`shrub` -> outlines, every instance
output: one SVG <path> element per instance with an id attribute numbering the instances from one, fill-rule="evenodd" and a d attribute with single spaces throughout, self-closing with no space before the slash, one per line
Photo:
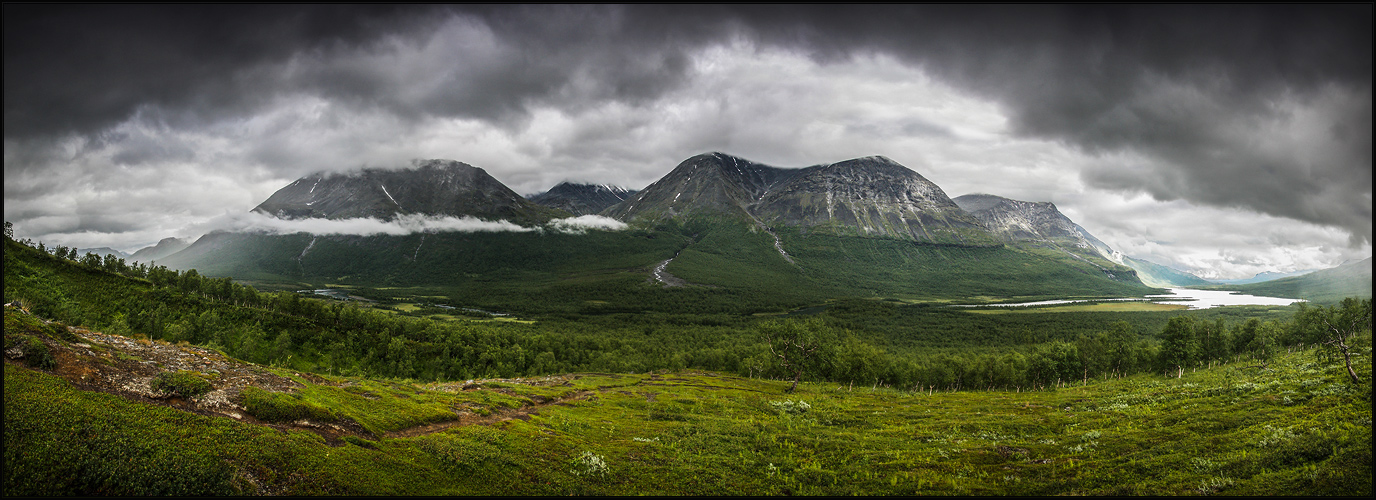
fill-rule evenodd
<path id="1" fill-rule="evenodd" d="M 31 367 L 46 369 L 51 369 L 55 367 L 56 363 L 46 343 L 36 338 L 28 338 L 23 347 L 25 363 Z"/>
<path id="2" fill-rule="evenodd" d="M 260 420 L 271 422 L 290 422 L 303 419 L 331 422 L 339 420 L 337 416 L 330 410 L 308 402 L 300 400 L 298 396 L 276 393 L 250 387 L 245 389 L 241 394 L 241 401 L 247 412 Z"/>
<path id="3" fill-rule="evenodd" d="M 194 372 L 186 371 L 179 371 L 175 372 L 161 372 L 150 383 L 151 388 L 168 396 L 178 396 L 186 398 L 191 398 L 199 396 L 211 391 L 213 387 L 209 382 Z"/>

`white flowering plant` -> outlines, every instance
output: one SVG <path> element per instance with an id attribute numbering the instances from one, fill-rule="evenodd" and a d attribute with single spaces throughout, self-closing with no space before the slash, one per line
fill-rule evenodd
<path id="1" fill-rule="evenodd" d="M 604 458 L 589 451 L 584 451 L 582 454 L 572 460 L 573 469 L 572 472 L 575 476 L 605 477 L 610 470 Z"/>

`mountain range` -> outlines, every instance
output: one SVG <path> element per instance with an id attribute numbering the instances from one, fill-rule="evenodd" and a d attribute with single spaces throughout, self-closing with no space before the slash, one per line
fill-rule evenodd
<path id="1" fill-rule="evenodd" d="M 696 216 L 725 216 L 747 219 L 761 227 L 786 226 L 866 237 L 887 237 L 929 243 L 980 246 L 997 244 L 974 217 L 960 209 L 940 188 L 917 173 L 885 157 L 875 156 L 798 169 L 782 169 L 719 153 L 693 156 L 628 200 L 607 209 L 603 214 L 627 222 Z"/>
<path id="2" fill-rule="evenodd" d="M 926 297 L 1096 295 L 1136 294 L 1157 287 L 1209 284 L 1198 277 L 1118 253 L 1048 203 L 1020 201 L 981 193 L 950 199 L 941 188 L 911 169 L 880 155 L 800 168 L 779 168 L 716 152 L 693 156 L 641 191 L 602 185 L 565 183 L 524 199 L 479 168 L 451 160 L 416 161 L 407 169 L 308 175 L 280 189 L 253 211 L 283 219 L 371 217 L 388 221 L 407 214 L 507 220 L 528 228 L 545 227 L 557 219 L 595 214 L 628 224 L 628 230 L 572 236 L 549 230 L 501 233 L 423 232 L 400 236 L 333 236 L 221 233 L 207 235 L 158 262 L 173 268 L 195 268 L 205 274 L 273 281 L 320 281 L 473 287 L 496 280 L 536 288 L 632 280 L 744 290 L 798 293 Z"/>

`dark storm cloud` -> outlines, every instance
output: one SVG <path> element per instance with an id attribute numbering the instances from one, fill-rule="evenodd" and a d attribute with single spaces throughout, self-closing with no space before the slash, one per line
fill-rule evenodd
<path id="1" fill-rule="evenodd" d="M 104 6 L 78 5 L 5 4 L 4 11 L 4 125 L 6 138 L 70 132 L 92 132 L 129 117 L 142 106 L 217 110 L 254 104 L 265 93 L 258 83 L 238 80 L 251 68 L 281 63 L 300 50 L 349 47 L 425 19 L 417 12 L 386 7 L 123 5 Z"/>
<path id="2" fill-rule="evenodd" d="M 1081 175 L 1087 185 L 1221 207 L 1235 207 L 1349 230 L 1357 240 L 1370 240 L 1372 6 L 871 6 L 462 6 L 406 7 L 76 6 L 4 5 L 6 174 L 44 153 L 18 151 L 49 146 L 43 138 L 72 132 L 93 137 L 134 115 L 184 128 L 256 112 L 305 95 L 358 109 L 381 109 L 399 118 L 398 127 L 412 126 L 427 117 L 467 117 L 515 129 L 540 106 L 573 112 L 611 101 L 635 105 L 652 102 L 692 83 L 694 55 L 707 46 L 742 40 L 761 48 L 786 48 L 826 65 L 871 52 L 888 54 L 950 84 L 1000 102 L 1016 135 L 1064 142 L 1105 160 Z M 118 159 L 128 162 L 184 157 L 184 148 L 132 143 Z M 294 158 L 290 144 L 264 147 L 265 158 Z M 685 129 L 684 137 L 721 135 L 723 130 Z M 939 132 L 939 125 L 909 131 L 920 135 Z"/>
<path id="3" fill-rule="evenodd" d="M 764 41 L 797 47 L 824 61 L 866 50 L 890 53 L 928 69 L 936 76 L 999 101 L 1009 112 L 1014 133 L 1064 141 L 1093 154 L 1127 152 L 1149 157 L 1151 166 L 1133 171 L 1110 164 L 1086 172 L 1084 179 L 1093 186 L 1145 192 L 1164 200 L 1182 199 L 1212 206 L 1242 207 L 1274 215 L 1347 229 L 1357 242 L 1371 239 L 1371 130 L 1372 6 L 1142 6 L 865 8 L 815 7 L 780 10 L 761 8 L 707 14 L 739 18 L 742 28 Z M 1251 127 L 1294 118 L 1295 107 L 1326 106 L 1307 126 L 1325 132 L 1282 151 L 1263 146 L 1307 132 L 1296 127 L 1273 129 Z"/>

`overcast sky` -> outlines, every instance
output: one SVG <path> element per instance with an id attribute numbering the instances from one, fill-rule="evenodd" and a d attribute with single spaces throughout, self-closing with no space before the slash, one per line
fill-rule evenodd
<path id="1" fill-rule="evenodd" d="M 418 158 L 454 159 L 480 167 L 522 195 L 542 191 L 565 179 L 643 188 L 695 153 L 719 151 L 780 167 L 801 167 L 872 155 L 886 155 L 939 184 L 951 197 L 977 192 L 1056 204 L 1064 213 L 1119 251 L 1208 277 L 1241 278 L 1255 273 L 1326 267 L 1372 255 L 1372 6 L 774 7 L 687 6 L 369 7 L 3 5 L 4 10 L 4 216 L 20 237 L 71 246 L 135 250 L 167 236 L 193 237 L 209 218 L 246 212 L 288 183 L 310 172 L 403 167 Z"/>

